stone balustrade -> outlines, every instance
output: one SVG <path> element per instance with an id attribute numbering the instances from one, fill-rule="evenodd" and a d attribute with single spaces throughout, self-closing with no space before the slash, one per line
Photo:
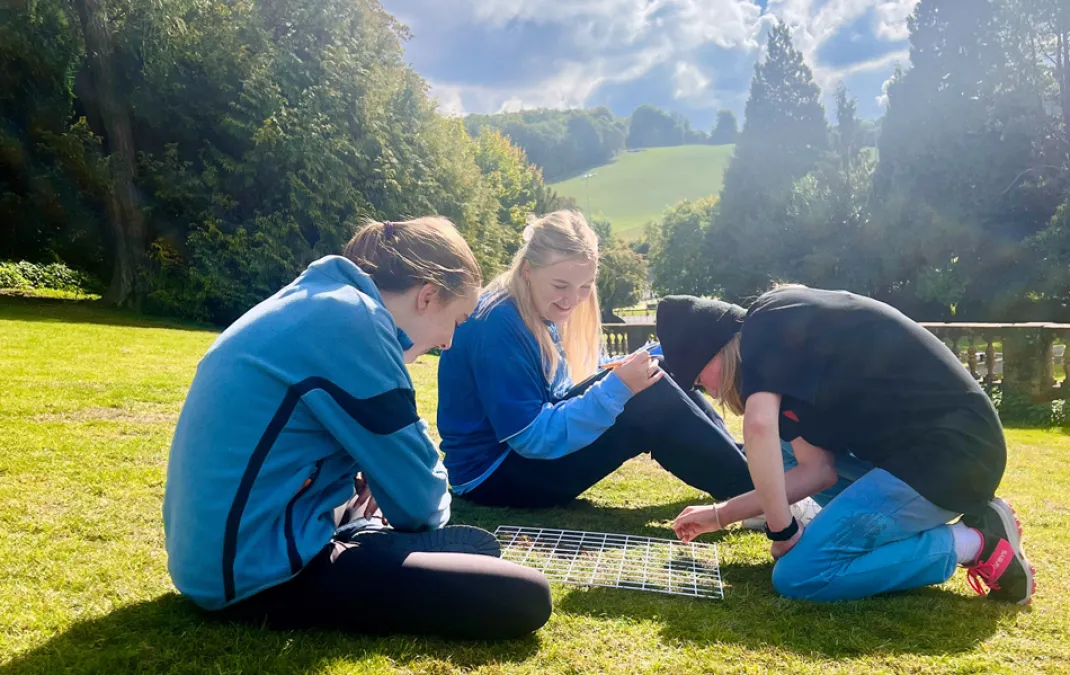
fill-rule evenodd
<path id="1" fill-rule="evenodd" d="M 1070 398 L 1070 385 L 1062 385 L 1070 379 L 1070 358 L 1066 358 L 1066 345 L 1070 343 L 1070 324 L 1044 323 L 921 323 L 959 356 L 964 366 L 978 381 L 988 385 L 1000 385 L 1004 391 L 1015 391 L 1037 402 Z M 655 338 L 655 323 L 627 323 L 623 324 L 604 324 L 606 347 L 611 356 L 627 355 Z"/>

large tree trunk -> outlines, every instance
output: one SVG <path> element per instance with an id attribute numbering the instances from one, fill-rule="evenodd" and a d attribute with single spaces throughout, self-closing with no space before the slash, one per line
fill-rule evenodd
<path id="1" fill-rule="evenodd" d="M 104 299 L 120 307 L 138 307 L 143 294 L 143 272 L 146 247 L 145 224 L 135 183 L 136 171 L 136 154 L 128 107 L 118 99 L 112 60 L 111 40 L 108 29 L 105 8 L 101 0 L 73 0 L 82 27 L 91 79 L 95 96 L 86 104 L 95 106 L 103 125 L 109 154 L 111 178 L 110 190 L 106 205 L 108 225 L 113 237 L 114 249 L 113 275 Z"/>
<path id="2" fill-rule="evenodd" d="M 1070 26 L 1060 26 L 1057 41 L 1057 50 L 1056 73 L 1059 87 L 1064 128 L 1064 132 L 1070 141 Z M 1070 11 L 1067 11 L 1065 22 L 1070 24 Z"/>

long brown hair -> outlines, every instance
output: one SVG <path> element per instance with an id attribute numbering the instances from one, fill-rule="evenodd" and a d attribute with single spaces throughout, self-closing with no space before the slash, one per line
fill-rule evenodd
<path id="1" fill-rule="evenodd" d="M 524 230 L 525 243 L 515 256 L 509 268 L 488 285 L 489 298 L 482 308 L 485 313 L 507 297 L 513 299 L 525 324 L 535 337 L 539 347 L 547 379 L 552 380 L 561 360 L 549 331 L 534 306 L 530 289 L 521 272 L 523 265 L 542 267 L 567 259 L 597 263 L 599 257 L 597 236 L 580 213 L 573 211 L 557 211 L 532 220 Z M 569 375 L 575 382 L 585 378 L 596 370 L 602 345 L 602 329 L 596 289 L 593 288 L 587 300 L 577 306 L 563 324 L 558 326 Z"/>
<path id="2" fill-rule="evenodd" d="M 369 221 L 349 240 L 343 255 L 352 261 L 371 277 L 380 291 L 402 293 L 417 285 L 431 282 L 439 291 L 440 299 L 445 303 L 482 285 L 482 271 L 470 248 L 453 224 L 447 219 L 439 217 L 424 217 L 401 222 L 387 222 Z"/>

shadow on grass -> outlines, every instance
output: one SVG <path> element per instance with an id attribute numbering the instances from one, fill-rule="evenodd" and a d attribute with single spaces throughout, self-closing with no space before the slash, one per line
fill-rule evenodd
<path id="1" fill-rule="evenodd" d="M 853 602 L 821 604 L 778 598 L 771 584 L 772 562 L 761 565 L 722 564 L 722 577 L 726 585 L 725 600 L 703 600 L 618 589 L 578 588 L 558 602 L 554 612 L 620 619 L 651 619 L 659 623 L 665 641 L 704 644 L 715 642 L 740 644 L 751 649 L 778 648 L 833 658 L 867 654 L 911 654 L 936 655 L 969 651 L 996 632 L 998 623 L 1021 609 L 939 588 L 929 588 Z M 693 500 L 634 508 L 602 507 L 580 499 L 564 508 L 533 510 L 484 508 L 456 499 L 454 520 L 494 530 L 498 525 L 557 527 L 567 524 L 568 529 L 634 534 L 662 538 L 672 537 L 665 525 Z"/>
<path id="2" fill-rule="evenodd" d="M 698 600 L 603 588 L 578 590 L 563 598 L 554 611 L 580 615 L 653 620 L 660 624 L 661 634 L 666 641 L 705 644 L 714 642 L 739 644 L 751 649 L 780 648 L 803 654 L 837 658 L 860 655 L 897 654 L 938 655 L 970 651 L 996 632 L 999 622 L 1017 612 L 1020 608 L 933 588 L 851 602 L 819 604 L 776 597 L 770 581 L 772 564 L 743 566 L 722 565 L 722 575 L 726 583 L 725 600 Z"/>
<path id="3" fill-rule="evenodd" d="M 536 652 L 540 644 L 536 635 L 513 641 L 490 642 L 452 641 L 406 636 L 374 637 L 350 635 L 331 631 L 279 632 L 215 621 L 173 593 L 148 601 L 120 608 L 107 615 L 77 623 L 40 646 L 18 656 L 0 668 L 0 674 L 71 672 L 113 673 L 134 672 L 241 672 L 304 673 L 325 671 L 332 663 L 360 660 L 360 671 L 376 666 L 389 671 L 401 665 L 408 672 L 440 673 L 453 668 L 469 669 L 492 664 L 521 662 Z"/>
<path id="4" fill-rule="evenodd" d="M 669 503 L 636 507 L 604 507 L 580 498 L 567 506 L 543 509 L 524 509 L 483 507 L 456 497 L 453 501 L 451 523 L 474 525 L 493 532 L 500 525 L 555 528 L 613 533 L 622 533 L 659 538 L 671 538 L 673 533 L 666 527 L 685 507 L 696 503 L 692 499 Z"/>
<path id="5" fill-rule="evenodd" d="M 0 294 L 0 320 L 34 321 L 60 323 L 80 323 L 142 328 L 160 328 L 191 331 L 218 331 L 220 328 L 205 324 L 148 316 L 115 309 L 98 300 L 77 300 Z"/>

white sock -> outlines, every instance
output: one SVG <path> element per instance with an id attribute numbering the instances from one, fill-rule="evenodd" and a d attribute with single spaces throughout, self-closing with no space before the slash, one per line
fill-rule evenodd
<path id="1" fill-rule="evenodd" d="M 970 563 L 974 562 L 980 554 L 983 544 L 983 538 L 978 531 L 965 525 L 961 522 L 957 522 L 950 526 L 953 537 L 956 556 L 958 564 Z"/>

